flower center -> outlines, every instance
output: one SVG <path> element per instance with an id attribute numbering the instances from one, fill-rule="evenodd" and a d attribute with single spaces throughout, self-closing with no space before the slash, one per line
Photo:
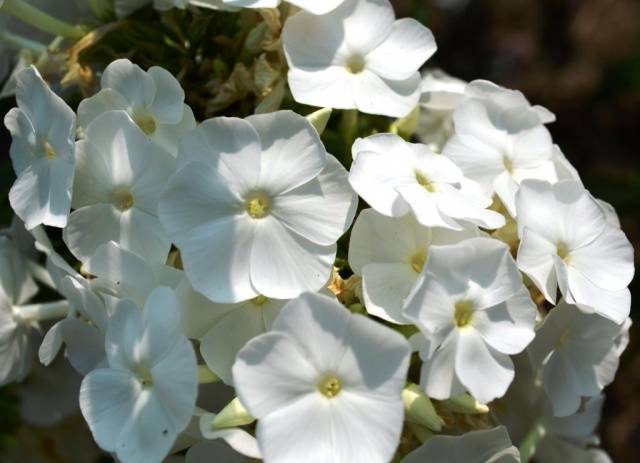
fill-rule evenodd
<path id="1" fill-rule="evenodd" d="M 416 169 L 415 174 L 416 180 L 423 188 L 429 192 L 436 192 L 437 190 L 435 183 L 429 179 L 429 177 L 422 171 Z"/>
<path id="2" fill-rule="evenodd" d="M 269 299 L 266 296 L 262 295 L 258 295 L 258 296 L 252 299 L 251 300 L 252 304 L 256 306 L 260 307 L 266 303 L 267 303 Z"/>
<path id="3" fill-rule="evenodd" d="M 149 368 L 145 365 L 136 365 L 133 370 L 141 386 L 146 389 L 152 387 L 154 383 L 152 374 Z"/>
<path id="4" fill-rule="evenodd" d="M 157 127 L 155 119 L 151 113 L 145 110 L 134 110 L 132 117 L 134 121 L 143 132 L 147 135 L 151 135 L 156 132 Z"/>
<path id="5" fill-rule="evenodd" d="M 424 267 L 426 260 L 427 255 L 426 250 L 422 249 L 413 254 L 410 260 L 410 264 L 412 269 L 415 273 L 420 274 Z"/>
<path id="6" fill-rule="evenodd" d="M 113 196 L 116 207 L 122 211 L 128 210 L 132 208 L 134 204 L 134 199 L 131 193 L 128 188 L 120 188 L 113 191 Z"/>
<path id="7" fill-rule="evenodd" d="M 561 242 L 560 241 L 557 245 L 557 255 L 564 261 L 568 263 L 570 258 L 570 252 L 568 247 L 565 243 Z"/>
<path id="8" fill-rule="evenodd" d="M 249 196 L 246 201 L 246 211 L 251 217 L 255 219 L 259 219 L 263 218 L 268 215 L 271 211 L 272 202 L 270 197 L 260 191 Z"/>
<path id="9" fill-rule="evenodd" d="M 348 71 L 353 74 L 358 74 L 362 72 L 365 68 L 366 64 L 365 58 L 361 55 L 353 55 L 347 59 L 346 66 Z"/>
<path id="10" fill-rule="evenodd" d="M 503 165 L 506 171 L 511 174 L 512 172 L 513 174 L 513 163 L 511 159 L 506 155 L 503 155 L 502 162 L 503 160 Z"/>
<path id="11" fill-rule="evenodd" d="M 473 302 L 467 299 L 456 302 L 455 306 L 454 319 L 455 323 L 458 328 L 463 328 L 467 327 L 472 323 L 474 315 Z"/>
<path id="12" fill-rule="evenodd" d="M 56 156 L 56 152 L 55 150 L 49 142 L 45 140 L 44 143 L 44 148 L 45 154 L 48 160 L 53 160 Z"/>
<path id="13" fill-rule="evenodd" d="M 569 328 L 565 328 L 561 333 L 558 343 L 561 346 L 565 345 L 569 340 L 571 334 Z"/>
<path id="14" fill-rule="evenodd" d="M 332 374 L 324 377 L 318 384 L 318 388 L 322 395 L 328 398 L 333 398 L 341 392 L 342 386 L 341 379 Z"/>

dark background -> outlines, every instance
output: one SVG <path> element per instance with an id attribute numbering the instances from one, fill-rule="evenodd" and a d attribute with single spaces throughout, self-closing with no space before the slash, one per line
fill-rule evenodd
<path id="1" fill-rule="evenodd" d="M 578 170 L 593 194 L 613 204 L 620 216 L 623 228 L 637 250 L 640 239 L 640 58 L 640 0 L 393 0 L 399 17 L 412 16 L 427 24 L 435 35 L 439 50 L 429 64 L 441 67 L 452 75 L 467 80 L 482 78 L 523 91 L 532 103 L 544 105 L 556 114 L 558 121 L 548 126 L 555 141 Z M 632 327 L 631 342 L 624 356 L 615 383 L 608 388 L 601 430 L 603 445 L 617 463 L 637 463 L 640 450 L 640 351 L 638 347 L 640 326 Z M 6 226 L 9 210 L 7 196 L 13 177 L 8 155 L 8 136 L 3 126 L 0 130 L 0 223 Z M 4 114 L 14 103 L 6 100 L 0 102 L 0 114 Z M 640 294 L 637 278 L 632 284 L 633 298 Z M 632 317 L 638 319 L 638 309 L 632 308 Z"/>

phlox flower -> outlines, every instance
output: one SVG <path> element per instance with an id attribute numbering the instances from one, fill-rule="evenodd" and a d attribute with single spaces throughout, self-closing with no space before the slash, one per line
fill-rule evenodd
<path id="1" fill-rule="evenodd" d="M 420 447 L 409 454 L 402 462 L 406 463 L 441 462 L 452 463 L 520 463 L 520 455 L 517 448 L 512 445 L 507 430 L 503 425 L 495 428 L 484 430 L 472 431 L 459 436 L 450 436 L 438 435 L 429 439 Z"/>
<path id="2" fill-rule="evenodd" d="M 499 87 L 485 81 L 476 81 L 469 84 L 464 93 L 469 97 L 457 107 L 454 114 L 455 133 L 443 149 L 443 154 L 457 164 L 467 177 L 478 182 L 489 196 L 496 194 L 512 216 L 515 216 L 515 194 L 522 180 L 532 178 L 554 181 L 558 179 L 552 158 L 554 153 L 553 145 L 550 134 L 543 124 L 548 118 L 540 118 L 539 112 L 531 107 L 522 94 Z"/>
<path id="3" fill-rule="evenodd" d="M 86 128 L 85 139 L 77 143 L 77 170 L 72 204 L 74 208 L 63 234 L 64 241 L 75 257 L 84 262 L 92 256 L 98 246 L 113 240 L 123 248 L 134 252 L 148 261 L 164 263 L 170 250 L 171 242 L 163 230 L 157 215 L 157 206 L 161 190 L 174 169 L 175 162 L 169 153 L 147 139 L 123 111 L 110 111 L 97 118 Z"/>
<path id="4" fill-rule="evenodd" d="M 294 297 L 306 290 L 318 290 L 328 282 L 336 252 L 336 241 L 349 227 L 354 217 L 357 200 L 347 181 L 347 172 L 334 157 L 326 153 L 317 133 L 307 119 L 288 110 L 274 113 L 251 116 L 243 120 L 235 118 L 216 118 L 204 122 L 181 141 L 178 162 L 178 171 L 169 181 L 163 193 L 159 209 L 163 226 L 180 250 L 185 271 L 194 289 L 216 302 L 237 302 L 263 295 L 270 298 L 285 299 Z"/>
<path id="5" fill-rule="evenodd" d="M 173 291 L 165 287 L 159 287 L 151 293 L 142 311 L 131 301 L 121 301 L 109 322 L 105 343 L 108 367 L 94 370 L 84 378 L 80 392 L 80 405 L 82 413 L 90 428 L 97 444 L 105 450 L 116 453 L 118 459 L 124 463 L 160 463 L 169 452 L 177 436 L 189 423 L 194 409 L 197 392 L 197 367 L 195 354 L 189 341 L 180 333 L 177 303 Z"/>
<path id="6" fill-rule="evenodd" d="M 455 230 L 461 230 L 470 223 L 486 228 L 499 228 L 506 222 L 500 213 L 485 209 L 491 205 L 491 199 L 485 196 L 475 182 L 465 178 L 461 170 L 450 160 L 434 153 L 425 145 L 406 142 L 396 134 L 379 134 L 356 140 L 352 148 L 353 162 L 349 175 L 349 181 L 356 192 L 374 209 L 385 216 L 400 217 L 412 211 L 420 224 L 430 227 L 440 227 Z"/>
<path id="7" fill-rule="evenodd" d="M 314 0 L 287 0 L 287 2 L 304 10 L 315 15 L 323 15 L 330 12 L 343 3 L 346 0 L 324 0 L 320 1 Z M 258 8 L 275 8 L 280 4 L 282 0 L 222 0 L 223 4 L 235 7 Z"/>
<path id="8" fill-rule="evenodd" d="M 417 105 L 420 95 L 420 79 L 419 68 L 436 50 L 435 40 L 430 30 L 412 18 L 396 20 L 392 5 L 388 0 L 345 0 L 342 5 L 326 15 L 318 16 L 303 11 L 288 19 L 283 29 L 283 41 L 286 57 L 289 64 L 288 82 L 295 100 L 300 103 L 323 107 L 331 107 L 339 109 L 357 109 L 362 112 L 397 117 L 405 116 Z"/>
<path id="9" fill-rule="evenodd" d="M 517 259 L 519 268 L 526 273 L 550 302 L 555 303 L 558 287 L 568 303 L 576 305 L 585 312 L 595 312 L 620 324 L 627 318 L 630 308 L 630 293 L 627 287 L 634 274 L 633 247 L 620 229 L 609 224 L 604 213 L 589 193 L 578 182 L 567 180 L 552 185 L 542 181 L 528 180 L 521 185 L 516 201 L 518 216 L 518 232 L 521 240 Z"/>
<path id="10" fill-rule="evenodd" d="M 486 403 L 504 394 L 514 377 L 514 366 L 509 356 L 520 352 L 533 340 L 536 308 L 522 282 L 521 276 L 506 244 L 487 238 L 472 238 L 453 245 L 430 247 L 428 263 L 405 303 L 404 315 L 415 323 L 427 340 L 419 355 L 424 360 L 421 383 L 429 397 L 444 399 L 469 391 L 479 402 Z"/>
<path id="11" fill-rule="evenodd" d="M 5 117 L 4 122 L 12 137 L 10 152 L 14 170 L 18 177 L 9 194 L 10 203 L 15 212 L 24 222 L 27 229 L 32 229 L 40 224 L 61 228 L 65 226 L 69 215 L 74 174 L 74 146 L 76 126 L 75 114 L 63 100 L 50 90 L 35 67 L 31 66 L 16 75 L 17 86 L 16 95 L 18 106 L 9 111 Z"/>
<path id="12" fill-rule="evenodd" d="M 394 323 L 405 324 L 409 323 L 402 313 L 403 304 L 423 269 L 428 257 L 430 246 L 452 244 L 479 235 L 479 230 L 474 225 L 462 231 L 425 227 L 418 223 L 412 213 L 398 218 L 385 216 L 372 209 L 364 209 L 356 220 L 350 235 L 349 252 L 349 263 L 354 273 L 362 277 L 362 289 L 365 307 L 369 313 Z"/>
<path id="13" fill-rule="evenodd" d="M 246 301 L 228 304 L 214 303 L 194 290 L 186 277 L 180 284 L 176 291 L 182 313 L 182 322 L 184 333 L 190 338 L 200 340 L 200 351 L 208 367 L 227 384 L 232 384 L 232 378 L 231 369 L 239 350 L 251 339 L 269 330 L 271 324 L 288 300 L 271 299 L 261 295 Z"/>
<path id="14" fill-rule="evenodd" d="M 284 307 L 268 333 L 259 336 L 248 342 L 239 353 L 233 368 L 233 377 L 238 397 L 252 415 L 258 419 L 257 438 L 265 461 L 290 462 L 321 462 L 364 461 L 374 463 L 390 461 L 397 447 L 403 422 L 403 408 L 401 393 L 405 383 L 410 351 L 408 342 L 396 332 L 360 315 L 351 314 L 334 299 L 324 295 L 305 293 Z"/>
<path id="15" fill-rule="evenodd" d="M 547 315 L 542 325 L 536 332 L 536 337 L 529 347 L 528 352 L 534 366 L 542 368 L 543 387 L 548 397 L 555 416 L 568 416 L 577 412 L 582 402 L 582 398 L 596 396 L 607 385 L 613 381 L 621 352 L 616 345 L 621 333 L 621 328 L 613 322 L 597 314 L 586 314 L 574 306 L 562 302 Z"/>
<path id="16" fill-rule="evenodd" d="M 116 110 L 125 111 L 148 138 L 175 155 L 180 137 L 187 131 L 195 127 L 196 123 L 191 108 L 184 103 L 185 95 L 178 81 L 166 70 L 158 66 L 154 66 L 145 71 L 135 64 L 126 59 L 118 59 L 109 64 L 102 74 L 100 91 L 91 97 L 82 101 L 78 108 L 78 122 L 85 130 L 92 121 L 105 112 Z"/>

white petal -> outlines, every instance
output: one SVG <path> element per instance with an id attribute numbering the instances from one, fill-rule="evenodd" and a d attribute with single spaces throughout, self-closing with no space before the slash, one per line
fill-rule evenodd
<path id="1" fill-rule="evenodd" d="M 278 196 L 274 200 L 272 214 L 286 226 L 296 233 L 318 244 L 326 246 L 333 244 L 350 226 L 356 211 L 357 203 L 357 197 L 349 185 L 346 171 L 334 157 L 329 155 L 326 167 L 318 177 L 303 185 Z"/>
<path id="2" fill-rule="evenodd" d="M 356 79 L 353 90 L 355 97 L 356 107 L 362 112 L 392 117 L 403 117 L 410 113 L 418 104 L 420 93 L 420 75 L 417 71 L 408 78 L 400 80 L 393 80 L 385 79 L 367 70 L 355 75 Z"/>
<path id="3" fill-rule="evenodd" d="M 327 165 L 327 155 L 317 132 L 306 118 L 291 111 L 278 111 L 274 113 L 250 116 L 246 120 L 258 133 L 262 149 L 259 159 L 260 181 L 260 187 L 273 195 L 277 195 L 288 192 L 306 183 L 320 174 Z M 296 169 L 290 169 L 295 163 Z"/>
<path id="4" fill-rule="evenodd" d="M 433 354 L 430 358 L 426 358 L 421 351 L 421 357 L 424 362 L 422 367 L 420 384 L 425 390 L 428 395 L 434 399 L 443 400 L 465 392 L 455 372 L 455 366 L 456 350 L 458 339 L 457 332 L 446 338 L 445 342 Z"/>
<path id="5" fill-rule="evenodd" d="M 218 176 L 221 176 L 233 191 L 243 194 L 253 191 L 257 187 L 261 169 L 260 160 L 261 145 L 259 137 L 255 129 L 248 121 L 237 118 L 218 117 L 206 120 L 195 129 L 184 136 L 179 145 L 178 169 L 193 161 L 205 162 L 216 169 Z"/>
<path id="6" fill-rule="evenodd" d="M 275 332 L 262 335 L 248 342 L 243 349 L 239 352 L 233 367 L 233 380 L 239 398 L 252 415 L 260 420 L 278 413 L 278 410 L 294 402 L 300 402 L 305 397 L 317 395 L 316 384 L 318 373 L 306 357 L 306 352 L 299 345 L 286 335 Z M 261 449 L 266 455 L 268 452 L 261 442 Z"/>
<path id="7" fill-rule="evenodd" d="M 62 322 L 62 333 L 67 349 L 66 355 L 70 363 L 78 373 L 85 375 L 97 368 L 101 368 L 106 366 L 105 340 L 104 335 L 95 327 L 76 319 L 67 319 Z"/>
<path id="8" fill-rule="evenodd" d="M 554 265 L 553 255 L 557 252 L 556 245 L 526 227 L 522 233 L 517 256 L 518 267 L 531 278 L 538 288 L 549 302 L 555 303 L 558 286 Z"/>
<path id="9" fill-rule="evenodd" d="M 533 339 L 535 334 L 533 329 L 535 324 L 537 311 L 528 291 L 523 287 L 517 295 L 502 303 L 485 310 L 476 311 L 473 324 L 487 344 L 502 353 L 512 355 L 521 352 Z"/>
<path id="10" fill-rule="evenodd" d="M 80 408 L 97 444 L 106 451 L 115 451 L 117 441 L 124 425 L 132 412 L 138 394 L 139 386 L 137 382 L 127 371 L 107 369 L 100 369 L 92 372 L 84 378 L 80 391 Z"/>
<path id="11" fill-rule="evenodd" d="M 506 355 L 498 352 L 485 344 L 480 335 L 473 329 L 467 329 L 460 332 L 456 354 L 455 367 L 456 374 L 474 397 L 481 403 L 488 403 L 497 398 L 503 396 L 514 377 L 514 368 L 511 359 Z"/>
<path id="12" fill-rule="evenodd" d="M 344 0 L 326 0 L 321 3 L 314 0 L 290 0 L 290 3 L 299 7 L 313 14 L 318 15 L 324 15 L 329 12 L 333 10 L 341 4 L 344 3 Z"/>
<path id="13" fill-rule="evenodd" d="M 78 119 L 79 125 L 85 128 L 96 118 L 105 112 L 116 110 L 126 111 L 129 105 L 122 95 L 115 90 L 110 88 L 104 88 L 94 95 L 81 101 L 78 107 Z"/>
<path id="14" fill-rule="evenodd" d="M 237 354 L 249 340 L 266 331 L 260 308 L 256 306 L 250 301 L 230 311 L 212 326 L 201 339 L 200 350 L 207 366 L 227 384 L 232 384 L 232 375 L 231 370 Z"/>
<path id="15" fill-rule="evenodd" d="M 164 287 L 156 287 L 149 295 L 143 309 L 143 322 L 145 326 L 143 334 L 139 341 L 138 351 L 141 356 L 153 364 L 160 361 L 165 361 L 166 354 L 174 348 L 174 344 L 182 337 L 179 331 L 180 322 L 178 308 L 178 303 L 174 292 L 170 288 Z"/>
<path id="16" fill-rule="evenodd" d="M 568 275 L 568 285 L 571 295 L 579 307 L 588 312 L 594 311 L 618 324 L 622 324 L 629 315 L 631 303 L 631 295 L 629 289 L 625 288 L 617 291 L 609 291 L 601 288 L 595 285 L 581 274 L 573 269 L 569 268 Z"/>
<path id="17" fill-rule="evenodd" d="M 184 104 L 183 107 L 183 118 L 176 124 L 159 124 L 156 131 L 150 137 L 153 142 L 167 150 L 173 157 L 177 157 L 179 143 L 185 135 L 187 133 L 196 128 L 196 121 L 192 110 L 188 105 Z"/>
<path id="18" fill-rule="evenodd" d="M 402 312 L 403 305 L 417 279 L 418 275 L 407 263 L 372 263 L 364 266 L 361 271 L 362 277 L 362 289 L 366 308 L 369 313 L 391 322 L 399 324 L 408 324 Z"/>
<path id="19" fill-rule="evenodd" d="M 352 1 L 345 1 L 341 7 L 334 11 L 330 16 L 335 16 L 335 20 L 342 20 L 344 33 L 344 39 L 351 51 L 365 55 L 381 43 L 390 34 L 395 18 L 393 8 L 388 0 L 354 0 Z"/>
<path id="20" fill-rule="evenodd" d="M 115 314 L 111 317 L 106 335 L 105 343 L 108 361 L 111 368 L 115 368 L 125 370 L 133 370 L 142 359 L 139 358 L 137 346 L 143 334 L 143 323 L 141 310 L 132 302 L 128 300 L 119 300 Z"/>
<path id="21" fill-rule="evenodd" d="M 157 121 L 163 124 L 176 124 L 183 118 L 183 112 L 184 92 L 179 83 L 173 75 L 163 68 L 156 66 L 152 66 L 147 71 L 149 76 L 153 79 L 156 90 L 155 97 L 150 108 Z"/>
<path id="22" fill-rule="evenodd" d="M 379 45 L 366 56 L 367 67 L 382 77 L 393 80 L 407 79 L 423 65 L 426 60 L 434 54 L 437 48 L 434 37 L 430 30 L 417 21 L 411 18 L 405 18 L 397 21 L 392 25 L 389 36 Z"/>
<path id="23" fill-rule="evenodd" d="M 151 76 L 144 71 L 137 65 L 132 63 L 126 59 L 119 59 L 112 62 L 104 71 L 101 80 L 101 84 L 102 88 L 110 88 L 120 93 L 131 106 L 146 108 L 150 106 L 156 93 L 155 84 Z"/>
<path id="24" fill-rule="evenodd" d="M 75 257 L 82 261 L 86 261 L 101 244 L 111 241 L 118 241 L 120 237 L 120 213 L 112 205 L 100 204 L 93 206 L 88 206 L 75 210 L 69 218 L 67 226 L 64 230 L 63 235 L 64 242 Z M 91 234 L 86 233 L 91 229 Z"/>
<path id="25" fill-rule="evenodd" d="M 288 82 L 295 101 L 304 104 L 321 107 L 329 107 L 337 109 L 356 109 L 356 102 L 354 92 L 355 80 L 345 67 L 332 65 L 324 69 L 308 71 L 300 68 L 292 67 L 288 74 Z"/>
<path id="26" fill-rule="evenodd" d="M 260 293 L 266 296 L 281 299 L 287 299 L 295 297 L 304 291 L 317 291 L 329 280 L 332 266 L 336 252 L 336 245 L 326 246 L 320 246 L 305 239 L 287 229 L 274 217 L 269 216 L 255 221 L 255 233 L 251 251 L 251 262 L 250 266 L 251 282 Z"/>

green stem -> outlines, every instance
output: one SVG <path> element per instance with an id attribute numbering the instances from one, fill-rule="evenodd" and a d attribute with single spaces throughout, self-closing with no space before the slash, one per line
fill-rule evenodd
<path id="1" fill-rule="evenodd" d="M 353 109 L 354 110 L 347 110 L 343 111 L 341 120 L 340 124 L 340 128 L 345 144 L 345 151 L 350 154 L 352 146 L 358 134 L 358 116 L 359 114 L 357 110 Z"/>
<path id="2" fill-rule="evenodd" d="M 18 306 L 14 307 L 15 315 L 22 321 L 27 323 L 59 318 L 66 316 L 69 310 L 69 303 L 65 300 L 46 303 L 33 304 Z"/>
<path id="3" fill-rule="evenodd" d="M 15 17 L 32 26 L 38 29 L 56 36 L 58 35 L 74 39 L 79 39 L 85 35 L 85 30 L 80 26 L 69 24 L 54 17 L 27 3 L 23 0 L 5 0 L 3 5 L 0 10 Z"/>
<path id="4" fill-rule="evenodd" d="M 3 31 L 0 31 L 0 42 L 4 42 L 18 49 L 26 49 L 32 52 L 38 56 L 47 51 L 47 46 L 41 43 L 11 32 L 7 30 Z"/>
<path id="5" fill-rule="evenodd" d="M 534 456 L 538 443 L 546 436 L 546 430 L 542 421 L 542 418 L 536 421 L 523 440 L 519 448 L 521 460 L 522 463 L 526 463 Z"/>

